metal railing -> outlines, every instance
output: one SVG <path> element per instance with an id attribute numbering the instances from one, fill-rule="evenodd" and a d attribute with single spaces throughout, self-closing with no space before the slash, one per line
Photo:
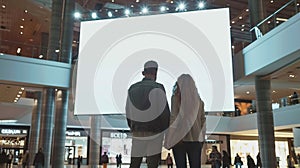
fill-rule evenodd
<path id="1" fill-rule="evenodd" d="M 260 26 L 272 18 L 273 18 L 274 23 L 274 27 L 272 28 L 274 28 L 278 25 L 276 21 L 276 15 L 284 9 L 286 8 L 293 3 L 294 3 L 295 10 L 295 14 L 297 14 L 299 12 L 297 2 L 297 0 L 292 0 L 290 1 L 277 10 L 272 14 L 260 22 L 255 26 L 250 29 L 250 32 L 255 31 L 256 38 L 258 39 L 262 37 L 263 35 L 259 28 L 259 26 Z M 293 14 L 291 17 L 294 16 Z"/>

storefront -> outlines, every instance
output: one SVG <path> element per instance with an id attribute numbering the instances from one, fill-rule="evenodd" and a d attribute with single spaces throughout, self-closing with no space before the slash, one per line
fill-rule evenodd
<path id="1" fill-rule="evenodd" d="M 87 163 L 88 147 L 88 134 L 86 130 L 80 129 L 67 129 L 66 133 L 65 150 L 65 164 L 77 164 L 77 160 L 78 156 L 82 156 L 82 164 L 86 164 Z"/>
<path id="2" fill-rule="evenodd" d="M 29 133 L 29 127 L 24 127 L 6 126 L 1 126 L 0 129 L 0 148 L 4 150 L 6 154 L 12 153 L 13 157 L 12 163 L 15 164 L 19 164 L 21 160 L 22 156 L 27 148 Z"/>
<path id="3" fill-rule="evenodd" d="M 117 154 L 121 154 L 122 156 L 122 162 L 125 163 L 130 163 L 130 159 L 131 149 L 132 138 L 131 133 L 128 132 L 130 131 L 123 131 L 107 130 L 103 130 L 102 133 L 102 147 L 101 156 L 106 151 L 109 157 L 109 163 L 116 163 L 116 156 Z"/>

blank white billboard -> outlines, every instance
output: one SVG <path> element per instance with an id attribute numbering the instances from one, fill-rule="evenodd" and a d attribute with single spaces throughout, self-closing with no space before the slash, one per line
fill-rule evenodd
<path id="1" fill-rule="evenodd" d="M 219 9 L 157 15 L 101 20 L 82 22 L 80 30 L 80 38 L 76 86 L 75 109 L 75 115 L 114 114 L 125 113 L 125 108 L 128 86 L 143 79 L 142 73 L 144 63 L 149 60 L 155 60 L 159 64 L 157 82 L 162 83 L 165 87 L 167 96 L 169 101 L 172 94 L 172 89 L 177 77 L 184 73 L 190 74 L 195 80 L 200 96 L 204 102 L 206 111 L 234 111 L 233 78 L 231 51 L 229 9 Z"/>

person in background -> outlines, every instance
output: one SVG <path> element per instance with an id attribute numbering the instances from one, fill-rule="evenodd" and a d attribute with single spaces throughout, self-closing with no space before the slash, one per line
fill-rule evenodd
<path id="1" fill-rule="evenodd" d="M 292 157 L 289 156 L 291 155 L 287 155 L 287 160 L 288 168 L 295 168 L 294 163 L 294 161 Z"/>
<path id="2" fill-rule="evenodd" d="M 241 168 L 243 164 L 243 163 L 240 156 L 239 156 L 237 152 L 235 159 L 234 160 L 234 164 L 236 168 L 240 167 Z"/>
<path id="3" fill-rule="evenodd" d="M 247 164 L 248 168 L 256 168 L 255 162 L 254 162 L 253 158 L 249 155 L 247 155 Z"/>
<path id="4" fill-rule="evenodd" d="M 101 163 L 102 161 L 103 168 L 107 168 L 107 164 L 109 163 L 109 159 L 107 153 L 108 152 L 104 152 L 104 153 L 101 157 Z"/>
<path id="5" fill-rule="evenodd" d="M 122 155 L 120 154 L 115 156 L 117 157 L 116 158 L 117 168 L 121 168 L 122 160 Z"/>
<path id="6" fill-rule="evenodd" d="M 256 164 L 257 168 L 261 168 L 262 166 L 260 154 L 260 153 L 259 151 L 256 157 L 257 161 L 257 166 Z"/>
<path id="7" fill-rule="evenodd" d="M 81 168 L 80 167 L 82 163 L 82 156 L 78 155 L 77 164 L 77 168 Z"/>
<path id="8" fill-rule="evenodd" d="M 230 168 L 230 158 L 228 153 L 224 150 L 222 151 L 223 155 L 222 160 L 223 164 L 222 168 Z"/>
<path id="9" fill-rule="evenodd" d="M 169 152 L 166 159 L 166 161 L 168 168 L 173 168 L 173 160 Z"/>
<path id="10" fill-rule="evenodd" d="M 7 155 L 6 155 L 4 150 L 2 149 L 1 148 L 0 159 L 0 167 L 2 168 L 6 167 L 7 161 L 8 160 Z"/>
<path id="11" fill-rule="evenodd" d="M 13 158 L 14 157 L 12 152 L 10 151 L 8 155 L 7 156 L 8 160 L 7 158 L 7 163 L 6 167 L 9 168 L 12 166 Z"/>
<path id="12" fill-rule="evenodd" d="M 27 149 L 24 155 L 23 154 L 22 163 L 22 167 L 24 168 L 29 167 L 29 152 Z"/>
<path id="13" fill-rule="evenodd" d="M 297 104 L 299 103 L 297 91 L 296 93 L 295 91 L 291 97 L 291 104 L 294 104 L 292 105 Z"/>
<path id="14" fill-rule="evenodd" d="M 209 155 L 209 160 L 211 163 L 211 167 L 214 168 L 220 168 L 221 166 L 221 157 L 222 157 L 220 152 L 218 151 L 217 146 L 212 146 L 212 151 Z"/>
<path id="15" fill-rule="evenodd" d="M 44 166 L 44 154 L 41 147 L 40 149 L 39 147 L 39 149 L 34 158 L 34 162 L 33 163 L 35 167 L 36 168 L 43 168 Z"/>

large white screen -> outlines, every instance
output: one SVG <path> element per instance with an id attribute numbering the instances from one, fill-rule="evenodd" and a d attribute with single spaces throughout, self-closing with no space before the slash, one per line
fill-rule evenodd
<path id="1" fill-rule="evenodd" d="M 125 107 L 127 91 L 130 85 L 142 79 L 143 66 L 146 61 L 151 60 L 157 61 L 159 65 L 157 81 L 165 86 L 167 96 L 170 101 L 172 88 L 177 78 L 183 73 L 189 73 L 195 80 L 199 93 L 205 104 L 205 111 L 234 111 L 234 106 L 232 64 L 230 38 L 229 9 L 217 9 L 210 10 L 136 17 L 90 21 L 81 23 L 77 76 L 75 104 L 75 114 L 81 115 L 100 114 L 114 114 L 125 113 Z"/>

